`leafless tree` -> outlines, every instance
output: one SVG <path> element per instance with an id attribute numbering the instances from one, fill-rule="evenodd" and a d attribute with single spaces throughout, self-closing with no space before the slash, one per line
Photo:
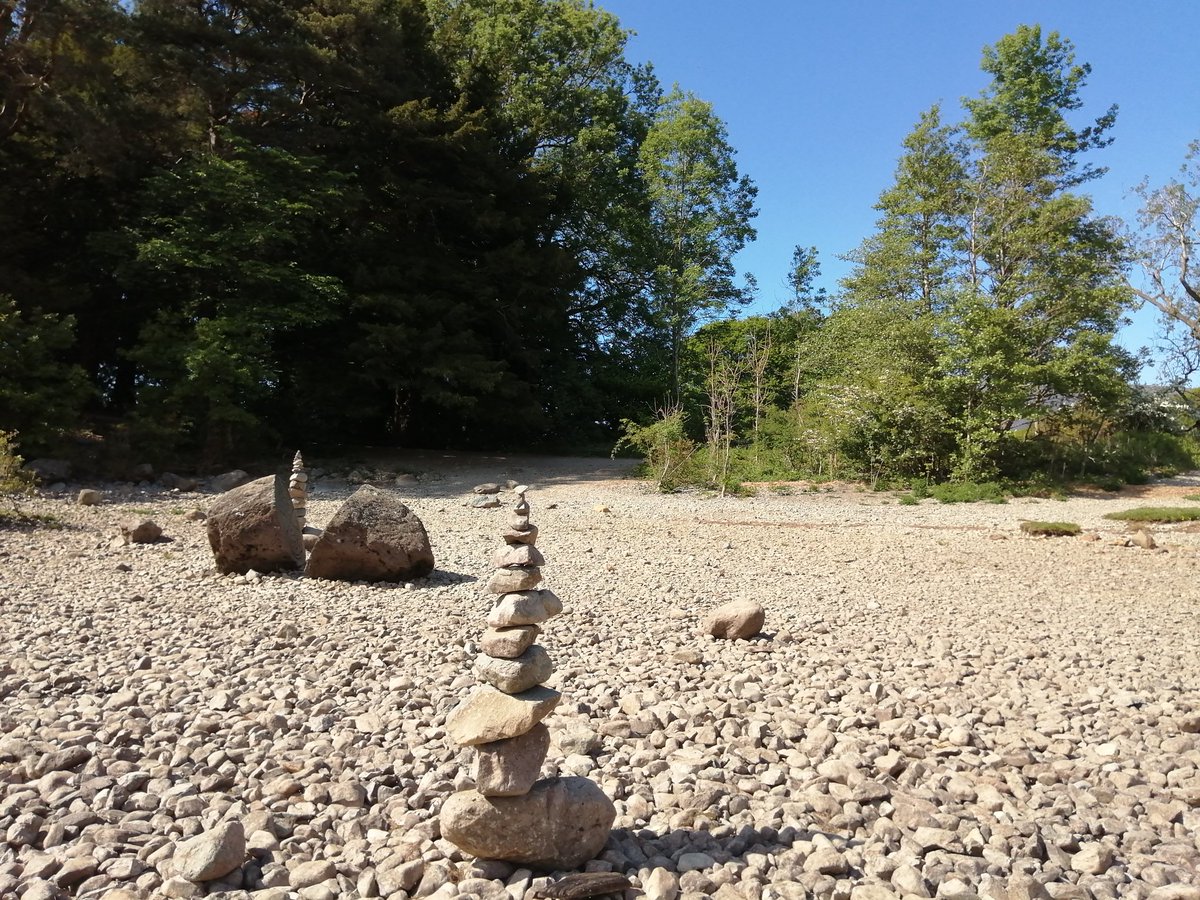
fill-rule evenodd
<path id="1" fill-rule="evenodd" d="M 709 372 L 707 383 L 709 401 L 707 429 L 707 441 L 709 449 L 709 469 L 710 479 L 719 485 L 720 494 L 724 496 L 728 477 L 739 389 L 746 368 L 744 357 L 740 355 L 732 358 L 725 354 L 715 339 L 711 339 L 708 350 Z"/>
<path id="2" fill-rule="evenodd" d="M 1143 202 L 1138 217 L 1140 233 L 1135 242 L 1143 283 L 1129 285 L 1137 297 L 1156 308 L 1162 316 L 1168 352 L 1166 368 L 1176 390 L 1182 395 L 1195 375 L 1200 372 L 1200 260 L 1196 257 L 1200 244 L 1200 140 L 1191 144 L 1179 178 L 1154 189 L 1144 182 L 1138 190 Z"/>

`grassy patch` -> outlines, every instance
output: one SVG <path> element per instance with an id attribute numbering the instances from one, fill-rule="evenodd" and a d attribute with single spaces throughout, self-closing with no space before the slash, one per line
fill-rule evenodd
<path id="1" fill-rule="evenodd" d="M 904 494 L 898 497 L 898 504 L 908 506 L 919 505 L 920 500 L 912 494 Z"/>
<path id="2" fill-rule="evenodd" d="M 1075 536 L 1081 534 L 1081 529 L 1078 524 L 1069 522 L 1025 521 L 1020 524 L 1021 531 L 1027 534 L 1038 536 Z"/>
<path id="3" fill-rule="evenodd" d="M 956 482 L 928 486 L 929 494 L 942 503 L 986 502 L 998 504 L 1008 502 L 1004 488 L 998 482 Z"/>
<path id="4" fill-rule="evenodd" d="M 1185 500 L 1194 501 L 1200 501 L 1200 494 L 1194 494 L 1192 495 L 1186 495 L 1182 498 Z"/>
<path id="5" fill-rule="evenodd" d="M 1106 514 L 1105 518 L 1122 521 L 1152 523 L 1170 523 L 1200 520 L 1200 508 L 1168 507 L 1144 507 Z"/>
<path id="6" fill-rule="evenodd" d="M 40 528 L 56 530 L 64 527 L 64 523 L 54 515 L 25 513 L 13 508 L 0 508 L 0 529 L 29 530 Z"/>

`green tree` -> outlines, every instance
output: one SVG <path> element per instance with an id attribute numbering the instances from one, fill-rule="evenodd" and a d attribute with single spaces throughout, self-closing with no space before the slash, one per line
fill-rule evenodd
<path id="1" fill-rule="evenodd" d="M 583 0 L 427 0 L 438 48 L 464 91 L 482 80 L 494 84 L 495 110 L 512 131 L 512 150 L 539 179 L 547 194 L 548 235 L 579 269 L 580 276 L 571 293 L 568 314 L 582 376 L 570 385 L 577 410 L 613 424 L 632 400 L 656 400 L 661 393 L 640 363 L 649 319 L 649 291 L 656 258 L 646 189 L 639 169 L 638 152 L 652 120 L 660 91 L 649 66 L 633 66 L 625 57 L 628 35 L 615 16 Z"/>
<path id="2" fill-rule="evenodd" d="M 1117 108 L 1115 104 L 1082 130 L 1068 123 L 1067 115 L 1084 107 L 1081 93 L 1091 72 L 1090 63 L 1076 63 L 1073 43 L 1053 31 L 1043 38 L 1041 26 L 1022 25 L 983 51 L 981 69 L 993 78 L 978 98 L 963 99 L 969 118 L 965 125 L 968 135 L 984 144 L 1001 135 L 1017 136 L 1055 161 L 1059 186 L 1068 187 L 1102 176 L 1106 170 L 1084 162 L 1082 153 L 1107 146 L 1113 140 L 1108 134 L 1116 119 Z"/>
<path id="3" fill-rule="evenodd" d="M 1130 374 L 1131 359 L 1112 342 L 1130 298 L 1122 278 L 1127 253 L 1109 221 L 1093 217 L 1091 199 L 1070 189 L 1103 173 L 1080 160 L 1082 152 L 1108 144 L 1105 134 L 1115 115 L 1115 107 L 1080 132 L 1067 124 L 1065 114 L 1083 106 L 1079 96 L 1090 67 L 1074 64 L 1073 45 L 1053 32 L 1043 42 L 1039 28 L 1022 28 L 985 51 L 984 66 L 994 79 L 981 98 L 964 102 L 970 114 L 965 129 L 973 145 L 963 237 L 964 268 L 944 329 L 950 353 L 946 384 L 954 392 L 961 434 L 958 474 L 974 478 L 992 475 L 1014 448 L 1013 424 L 1022 419 L 1046 422 L 1075 405 L 1115 399 L 1114 392 L 1094 387 L 1122 381 Z M 954 353 L 952 348 L 970 346 L 970 353 Z M 980 345 L 980 334 L 992 340 Z"/>
<path id="4" fill-rule="evenodd" d="M 942 124 L 940 107 L 936 105 L 921 115 L 919 122 L 903 143 L 904 152 L 897 166 L 894 186 L 884 191 L 875 207 L 880 211 L 876 234 L 866 240 L 850 258 L 858 264 L 844 283 L 845 290 L 858 299 L 883 298 L 903 299 L 916 315 L 934 313 L 952 281 L 961 234 L 967 176 L 966 150 L 958 127 Z"/>
<path id="5" fill-rule="evenodd" d="M 749 301 L 751 288 L 736 284 L 733 257 L 756 233 L 750 223 L 758 213 L 753 204 L 758 191 L 748 176 L 739 175 L 723 123 L 714 113 L 711 105 L 675 87 L 662 101 L 654 123 L 641 148 L 641 163 L 652 202 L 652 220 L 660 247 L 653 288 L 656 315 L 665 332 L 670 355 L 670 383 L 673 396 L 679 397 L 681 353 L 685 339 L 699 321 Z"/>
<path id="6" fill-rule="evenodd" d="M 321 260 L 322 239 L 335 229 L 340 183 L 314 160 L 301 160 L 283 151 L 250 147 L 232 142 L 229 157 L 201 150 L 190 163 L 147 180 L 143 192 L 146 211 L 129 233 L 134 255 L 123 272 L 129 291 L 178 298 L 147 319 L 129 358 L 138 363 L 143 377 L 138 402 L 144 428 L 179 438 L 195 435 L 210 463 L 224 462 L 235 447 L 253 445 L 279 418 L 272 407 L 281 402 L 295 359 L 291 343 L 296 332 L 331 321 L 345 292 L 340 280 L 312 266 Z"/>
<path id="7" fill-rule="evenodd" d="M 816 246 L 804 247 L 798 244 L 793 251 L 787 276 L 787 282 L 792 294 L 784 308 L 790 312 L 802 312 L 819 316 L 830 300 L 825 287 L 816 287 L 816 282 L 821 274 L 821 264 Z"/>
<path id="8" fill-rule="evenodd" d="M 67 353 L 74 341 L 71 319 L 36 311 L 21 312 L 11 298 L 0 296 L 0 432 L 20 432 L 23 446 L 34 452 L 52 450 L 63 433 L 77 424 L 79 413 L 88 395 L 88 384 L 83 370 L 70 362 Z"/>
<path id="9" fill-rule="evenodd" d="M 1066 115 L 1079 109 L 1089 67 L 1075 64 L 1070 41 L 1024 26 L 984 51 L 983 67 L 993 79 L 979 98 L 964 101 L 968 116 L 961 128 L 943 125 L 937 107 L 926 113 L 907 139 L 894 186 L 881 195 L 879 229 L 853 256 L 858 265 L 845 282 L 844 306 L 874 310 L 892 321 L 887 327 L 909 332 L 904 319 L 917 323 L 916 333 L 927 336 L 911 359 L 928 367 L 921 373 L 910 370 L 911 383 L 931 391 L 953 434 L 952 473 L 963 478 L 981 478 L 1032 464 L 1013 427 L 1026 420 L 1046 425 L 1083 405 L 1108 409 L 1123 402 L 1123 385 L 1132 372 L 1132 360 L 1112 342 L 1129 297 L 1121 279 L 1126 253 L 1110 223 L 1093 215 L 1090 199 L 1071 188 L 1102 173 L 1080 159 L 1085 151 L 1106 145 L 1115 108 L 1081 131 L 1070 126 Z M 863 365 L 864 371 L 889 371 L 890 364 L 875 360 Z"/>

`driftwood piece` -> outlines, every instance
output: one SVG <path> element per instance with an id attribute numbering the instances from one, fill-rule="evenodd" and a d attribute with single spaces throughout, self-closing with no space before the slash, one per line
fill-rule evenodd
<path id="1" fill-rule="evenodd" d="M 619 873 L 598 873 L 577 873 L 564 876 L 538 892 L 536 896 L 550 900 L 580 900 L 605 894 L 621 893 L 633 886 L 627 877 Z"/>

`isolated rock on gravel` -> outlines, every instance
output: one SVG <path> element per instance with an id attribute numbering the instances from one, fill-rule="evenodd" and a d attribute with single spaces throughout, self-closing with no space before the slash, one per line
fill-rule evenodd
<path id="1" fill-rule="evenodd" d="M 141 544 L 157 542 L 162 536 L 162 528 L 150 519 L 131 518 L 124 521 L 120 526 L 120 531 L 125 543 Z"/>
<path id="2" fill-rule="evenodd" d="M 195 491 L 199 486 L 199 480 L 193 477 L 183 476 L 170 472 L 165 472 L 159 477 L 158 482 L 166 488 L 170 490 L 178 490 L 182 492 L 188 492 Z"/>
<path id="3" fill-rule="evenodd" d="M 765 622 L 765 611 L 761 605 L 751 600 L 743 599 L 731 601 L 713 610 L 705 620 L 704 629 L 710 635 L 724 639 L 746 639 L 752 637 L 760 632 Z"/>
<path id="4" fill-rule="evenodd" d="M 1133 535 L 1131 539 L 1134 544 L 1143 549 L 1151 550 L 1156 549 L 1157 545 L 1153 535 L 1146 528 L 1139 528 Z"/>
<path id="5" fill-rule="evenodd" d="M 102 502 L 103 496 L 102 492 L 98 490 L 85 488 L 80 490 L 77 496 L 77 505 L 86 506 L 96 505 Z"/>
<path id="6" fill-rule="evenodd" d="M 72 465 L 68 460 L 45 458 L 39 458 L 27 462 L 23 467 L 24 471 L 32 472 L 44 483 L 63 481 L 71 477 Z"/>
<path id="7" fill-rule="evenodd" d="M 281 475 L 264 477 L 228 491 L 217 498 L 211 505 L 206 523 L 208 537 L 219 572 L 245 574 L 250 568 L 260 573 L 299 568 L 304 562 L 303 543 L 287 491 L 287 479 Z"/>
<path id="8" fill-rule="evenodd" d="M 584 778 L 568 777 L 537 782 L 529 793 L 518 797 L 486 797 L 476 791 L 464 791 L 453 794 L 443 805 L 440 817 L 442 835 L 468 853 L 484 859 L 501 859 L 545 870 L 570 870 L 595 857 L 605 845 L 616 813 L 612 802 L 596 784 Z"/>
<path id="9" fill-rule="evenodd" d="M 363 485 L 340 507 L 313 546 L 305 574 L 311 577 L 352 581 L 401 581 L 427 576 L 434 568 L 434 557 L 426 531 L 420 519 L 395 496 L 370 485 Z"/>
<path id="10" fill-rule="evenodd" d="M 238 868 L 246 858 L 246 843 L 244 830 L 241 822 L 236 820 L 224 823 L 177 846 L 172 861 L 177 875 L 192 882 L 205 882 L 221 878 Z"/>

